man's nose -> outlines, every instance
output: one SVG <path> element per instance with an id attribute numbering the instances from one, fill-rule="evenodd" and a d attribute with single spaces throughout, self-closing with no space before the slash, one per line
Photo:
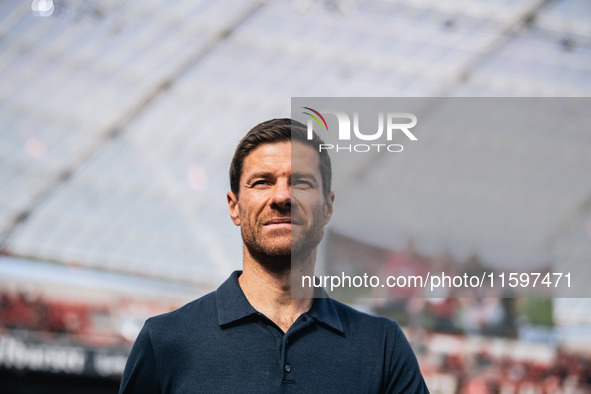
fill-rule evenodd
<path id="1" fill-rule="evenodd" d="M 291 186 L 286 182 L 277 182 L 274 188 L 272 198 L 272 204 L 280 208 L 285 208 L 291 206 Z"/>

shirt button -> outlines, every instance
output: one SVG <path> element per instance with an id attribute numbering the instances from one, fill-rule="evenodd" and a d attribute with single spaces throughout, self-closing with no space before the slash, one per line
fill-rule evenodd
<path id="1" fill-rule="evenodd" d="M 291 366 L 288 364 L 287 363 L 284 367 L 285 371 L 289 373 L 291 370 Z"/>

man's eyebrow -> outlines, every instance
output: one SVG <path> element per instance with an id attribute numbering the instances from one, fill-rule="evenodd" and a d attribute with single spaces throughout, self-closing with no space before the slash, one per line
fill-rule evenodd
<path id="1" fill-rule="evenodd" d="M 299 172 L 293 172 L 291 176 L 294 179 L 306 179 L 313 180 L 317 181 L 317 177 L 315 173 L 313 172 L 301 172 L 297 171 Z"/>
<path id="2" fill-rule="evenodd" d="M 274 176 L 272 172 L 270 171 L 259 171 L 248 175 L 246 179 L 246 181 L 253 180 L 251 179 L 258 178 L 269 178 Z"/>

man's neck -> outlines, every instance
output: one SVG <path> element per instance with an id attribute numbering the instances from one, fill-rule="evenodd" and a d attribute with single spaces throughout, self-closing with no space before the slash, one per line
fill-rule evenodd
<path id="1" fill-rule="evenodd" d="M 292 295 L 292 272 L 291 268 L 275 272 L 266 268 L 264 264 L 257 261 L 245 250 L 243 265 L 243 272 L 238 279 L 241 288 L 250 304 L 259 312 L 263 314 L 271 320 L 285 333 L 300 315 L 308 311 L 313 304 L 312 289 L 304 294 L 297 294 L 297 298 Z M 299 269 L 293 272 L 294 276 L 313 275 L 315 252 L 298 265 Z"/>

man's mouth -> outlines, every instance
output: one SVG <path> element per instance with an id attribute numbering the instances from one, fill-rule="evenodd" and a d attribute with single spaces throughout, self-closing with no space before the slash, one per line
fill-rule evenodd
<path id="1" fill-rule="evenodd" d="M 291 218 L 274 218 L 276 219 L 272 219 L 265 222 L 265 225 L 278 225 L 291 224 Z"/>

